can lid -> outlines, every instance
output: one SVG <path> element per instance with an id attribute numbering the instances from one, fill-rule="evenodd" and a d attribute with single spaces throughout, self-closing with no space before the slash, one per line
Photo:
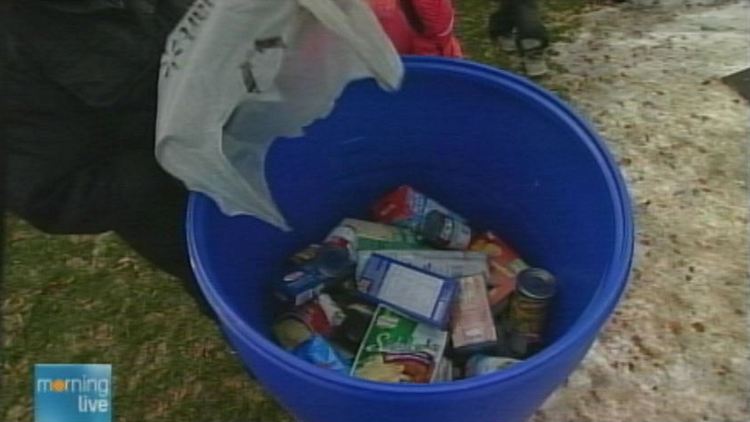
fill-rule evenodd
<path id="1" fill-rule="evenodd" d="M 423 218 L 421 230 L 422 235 L 427 238 L 439 239 L 446 223 L 449 217 L 443 213 L 437 210 L 430 210 Z"/>
<path id="2" fill-rule="evenodd" d="M 274 325 L 272 329 L 279 343 L 285 348 L 290 350 L 307 340 L 313 335 L 312 329 L 307 324 L 293 316 L 282 316 Z"/>
<path id="3" fill-rule="evenodd" d="M 546 270 L 538 268 L 527 268 L 519 273 L 517 277 L 517 289 L 522 294 L 533 299 L 544 300 L 552 298 L 556 292 L 556 280 L 554 276 Z"/>

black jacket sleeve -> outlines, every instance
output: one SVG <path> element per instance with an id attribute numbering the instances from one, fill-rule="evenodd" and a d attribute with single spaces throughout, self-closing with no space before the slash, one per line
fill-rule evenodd
<path id="1" fill-rule="evenodd" d="M 42 230 L 51 233 L 95 233 L 115 229 L 121 225 L 138 221 L 149 207 L 158 207 L 160 203 L 184 195 L 184 188 L 159 167 L 153 155 L 153 127 L 155 120 L 155 110 L 147 105 L 138 111 L 138 105 L 123 109 L 94 107 L 70 92 L 69 88 L 46 76 L 34 60 L 28 59 L 7 39 L 5 45 L 7 57 L 2 76 L 3 86 L 0 122 L 5 133 L 7 160 L 6 189 L 8 208 Z"/>
<path id="2" fill-rule="evenodd" d="M 1 111 L 6 137 L 7 168 L 6 189 L 9 209 L 42 230 L 51 233 L 95 233 L 110 230 L 137 220 L 146 207 L 158 207 L 159 203 L 179 194 L 182 188 L 158 166 L 151 149 L 103 147 L 107 140 L 100 138 L 97 113 L 80 109 L 74 102 L 60 97 L 55 88 L 21 75 L 7 79 L 15 92 L 8 97 L 10 106 Z"/>

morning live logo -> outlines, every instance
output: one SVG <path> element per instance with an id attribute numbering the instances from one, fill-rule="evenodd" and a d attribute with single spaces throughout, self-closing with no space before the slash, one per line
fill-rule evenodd
<path id="1" fill-rule="evenodd" d="M 35 368 L 34 385 L 34 393 L 35 422 L 111 422 L 112 404 L 111 365 L 105 364 L 36 364 Z"/>

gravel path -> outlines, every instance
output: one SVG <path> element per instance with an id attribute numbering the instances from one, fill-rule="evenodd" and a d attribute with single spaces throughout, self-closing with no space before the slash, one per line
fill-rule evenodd
<path id="1" fill-rule="evenodd" d="M 748 103 L 720 81 L 721 77 L 750 66 L 748 58 L 748 2 L 688 7 L 671 2 L 668 6 L 606 8 L 584 16 L 582 31 L 573 42 L 556 44 L 552 64 L 565 69 L 550 76 L 550 84 L 566 87 L 572 103 L 593 121 L 615 152 L 629 181 L 637 211 L 638 225 L 637 260 L 628 295 L 581 367 L 535 416 L 533 422 L 694 422 L 747 422 L 750 418 L 750 358 L 748 338 L 748 149 Z"/>

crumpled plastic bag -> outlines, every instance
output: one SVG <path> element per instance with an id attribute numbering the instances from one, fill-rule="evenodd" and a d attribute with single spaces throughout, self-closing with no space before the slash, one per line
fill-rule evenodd
<path id="1" fill-rule="evenodd" d="M 367 4 L 361 0 L 197 0 L 168 38 L 160 72 L 157 129 L 155 152 L 158 161 L 168 172 L 184 182 L 189 189 L 205 193 L 215 201 L 224 213 L 231 216 L 245 214 L 254 216 L 285 230 L 290 229 L 274 202 L 265 178 L 265 156 L 275 138 L 302 136 L 304 127 L 330 113 L 336 100 L 350 81 L 374 76 L 383 89 L 397 90 L 403 75 L 403 67 L 400 59 Z"/>

